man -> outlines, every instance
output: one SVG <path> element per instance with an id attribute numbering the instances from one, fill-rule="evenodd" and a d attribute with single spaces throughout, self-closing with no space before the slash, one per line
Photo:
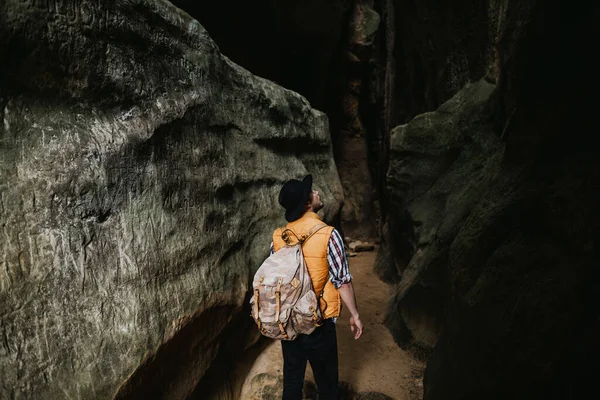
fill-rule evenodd
<path id="1" fill-rule="evenodd" d="M 342 306 L 340 298 L 351 313 L 350 326 L 356 340 L 362 335 L 363 325 L 359 316 L 343 243 L 340 234 L 330 225 L 315 232 L 303 245 L 303 253 L 315 292 L 320 298 L 319 304 L 324 323 L 309 335 L 300 335 L 293 341 L 281 340 L 284 362 L 284 383 L 283 400 L 294 400 L 301 399 L 307 360 L 311 365 L 321 400 L 333 400 L 338 398 L 338 364 L 336 330 L 335 323 L 340 314 Z M 308 175 L 302 181 L 293 179 L 285 183 L 279 194 L 279 202 L 286 210 L 285 217 L 288 222 L 286 228 L 291 230 L 299 237 L 310 232 L 312 228 L 323 223 L 316 212 L 324 207 L 318 191 L 312 190 L 312 176 Z M 280 228 L 274 232 L 271 247 L 272 253 L 286 245 Z"/>

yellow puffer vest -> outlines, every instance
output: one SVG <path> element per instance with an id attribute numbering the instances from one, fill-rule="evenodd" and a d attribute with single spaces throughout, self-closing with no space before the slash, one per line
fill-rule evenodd
<path id="1" fill-rule="evenodd" d="M 327 259 L 327 252 L 329 240 L 334 227 L 328 226 L 319 230 L 306 241 L 303 246 L 303 253 L 311 280 L 317 297 L 321 296 L 319 303 L 323 319 L 326 319 L 340 316 L 342 305 L 339 292 L 331 282 L 329 278 L 329 267 Z M 312 228 L 323 223 L 317 214 L 313 212 L 306 212 L 301 218 L 286 225 L 286 228 L 291 230 L 299 237 L 306 235 L 310 232 Z M 273 238 L 274 250 L 277 251 L 287 244 L 282 237 L 282 229 L 280 228 L 274 231 Z M 291 235 L 292 241 L 296 241 L 295 235 Z"/>

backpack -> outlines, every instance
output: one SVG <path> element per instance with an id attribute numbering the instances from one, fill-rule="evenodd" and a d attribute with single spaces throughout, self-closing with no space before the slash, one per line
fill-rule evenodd
<path id="1" fill-rule="evenodd" d="M 254 295 L 250 300 L 251 314 L 262 334 L 273 339 L 294 340 L 298 334 L 311 334 L 321 323 L 321 313 L 317 296 L 314 291 L 302 251 L 302 245 L 319 230 L 328 225 L 321 224 L 312 228 L 307 235 L 299 237 L 290 229 L 282 228 L 282 237 L 286 245 L 268 257 L 257 270 L 253 280 Z M 290 233 L 297 237 L 297 242 L 293 243 Z"/>

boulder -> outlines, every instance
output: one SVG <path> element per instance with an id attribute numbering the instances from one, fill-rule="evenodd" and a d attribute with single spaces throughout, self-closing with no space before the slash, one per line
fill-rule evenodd
<path id="1" fill-rule="evenodd" d="M 368 243 L 360 241 L 355 241 L 351 243 L 350 242 L 349 247 L 352 252 L 359 252 L 370 251 L 374 250 L 375 246 L 371 243 Z"/>
<path id="2" fill-rule="evenodd" d="M 299 95 L 251 74 L 222 55 L 203 27 L 186 13 L 163 0 L 134 0 L 126 2 L 32 1 L 11 0 L 0 3 L 0 212 L 0 248 L 4 257 L 0 275 L 0 398 L 74 399 L 187 398 L 196 387 L 208 384 L 202 379 L 225 348 L 244 350 L 243 327 L 252 324 L 244 308 L 250 278 L 267 254 L 271 232 L 285 222 L 276 196 L 286 179 L 311 173 L 326 205 L 322 214 L 328 222 L 338 214 L 343 195 L 332 154 L 327 118 Z"/>

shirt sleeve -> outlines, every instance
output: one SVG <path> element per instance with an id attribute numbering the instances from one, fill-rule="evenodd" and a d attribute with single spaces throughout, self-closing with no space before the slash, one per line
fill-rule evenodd
<path id="1" fill-rule="evenodd" d="M 338 231 L 334 229 L 329 240 L 327 258 L 329 266 L 330 280 L 338 290 L 343 284 L 351 282 L 352 277 L 349 271 L 349 267 L 343 241 Z"/>

